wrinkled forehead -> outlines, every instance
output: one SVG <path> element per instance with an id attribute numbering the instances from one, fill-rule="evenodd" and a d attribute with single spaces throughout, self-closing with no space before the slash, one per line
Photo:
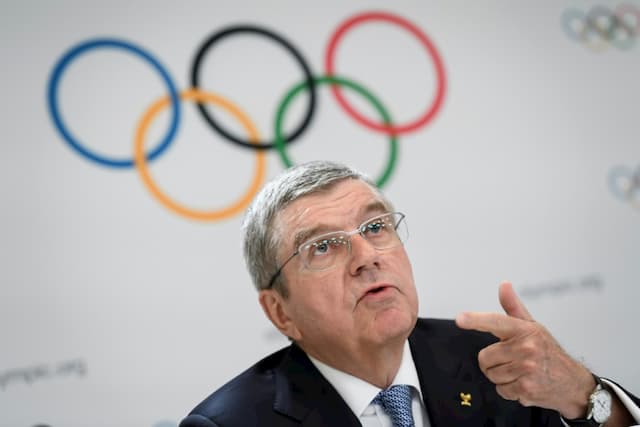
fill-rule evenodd
<path id="1" fill-rule="evenodd" d="M 280 247 L 292 250 L 311 237 L 329 232 L 341 230 L 348 231 L 360 225 L 365 220 L 380 213 L 388 212 L 391 208 L 378 191 L 362 180 L 346 179 L 329 187 L 313 193 L 302 196 L 291 203 L 282 210 L 277 217 L 275 223 L 280 235 Z"/>

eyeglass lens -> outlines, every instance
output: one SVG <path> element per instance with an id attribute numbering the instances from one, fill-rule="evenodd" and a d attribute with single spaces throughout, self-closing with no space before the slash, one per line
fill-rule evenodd
<path id="1" fill-rule="evenodd" d="M 399 213 L 390 213 L 370 219 L 351 232 L 336 232 L 323 235 L 309 241 L 300 246 L 299 253 L 303 262 L 309 269 L 316 270 L 326 269 L 334 264 L 339 260 L 346 258 L 350 251 L 350 240 L 352 235 L 359 234 L 377 249 L 387 249 L 400 245 L 406 236 L 406 227 L 403 220 L 404 216 Z"/>

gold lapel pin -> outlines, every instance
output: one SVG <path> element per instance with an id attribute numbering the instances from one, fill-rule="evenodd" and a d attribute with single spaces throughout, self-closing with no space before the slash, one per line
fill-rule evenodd
<path id="1" fill-rule="evenodd" d="M 461 400 L 460 404 L 463 406 L 471 406 L 471 397 L 472 397 L 470 393 L 465 393 L 461 392 L 459 395 Z"/>

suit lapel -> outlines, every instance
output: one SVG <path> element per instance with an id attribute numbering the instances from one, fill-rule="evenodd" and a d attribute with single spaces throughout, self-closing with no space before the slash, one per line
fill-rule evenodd
<path id="1" fill-rule="evenodd" d="M 434 333 L 432 324 L 426 324 L 426 327 L 417 327 L 409 338 L 410 346 L 418 374 L 424 401 L 432 427 L 457 426 L 484 426 L 488 422 L 482 387 L 485 382 L 484 377 L 478 379 L 478 374 L 483 375 L 476 367 L 475 354 L 470 348 L 460 349 L 452 348 L 452 338 Z"/>
<path id="2" fill-rule="evenodd" d="M 274 410 L 300 423 L 301 426 L 310 427 L 318 427 L 332 425 L 360 427 L 360 423 L 355 415 L 333 387 L 321 374 L 301 349 L 294 344 L 290 348 L 289 353 L 275 372 L 275 383 L 276 387 L 274 403 Z"/>
<path id="3" fill-rule="evenodd" d="M 482 346 L 477 343 L 470 343 L 467 337 L 453 337 L 460 333 L 451 322 L 439 324 L 418 320 L 419 324 L 409 337 L 409 341 L 431 427 L 474 427 L 490 425 L 490 420 L 499 424 L 498 408 L 487 390 L 492 386 L 477 367 L 477 353 Z M 332 385 L 325 379 L 300 348 L 293 343 L 281 364 L 274 372 L 276 389 L 273 407 L 278 412 L 305 427 L 342 426 L 361 427 L 360 422 Z"/>

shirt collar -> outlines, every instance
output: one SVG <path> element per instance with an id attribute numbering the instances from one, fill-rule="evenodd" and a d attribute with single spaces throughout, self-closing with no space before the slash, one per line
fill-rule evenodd
<path id="1" fill-rule="evenodd" d="M 361 416 L 362 414 L 381 390 L 380 388 L 354 376 L 336 369 L 308 355 L 309 359 L 336 390 L 356 416 Z M 422 395 L 417 373 L 408 342 L 409 341 L 405 341 L 400 367 L 391 385 L 400 384 L 406 384 L 415 388 L 418 392 L 420 398 L 422 399 Z"/>

